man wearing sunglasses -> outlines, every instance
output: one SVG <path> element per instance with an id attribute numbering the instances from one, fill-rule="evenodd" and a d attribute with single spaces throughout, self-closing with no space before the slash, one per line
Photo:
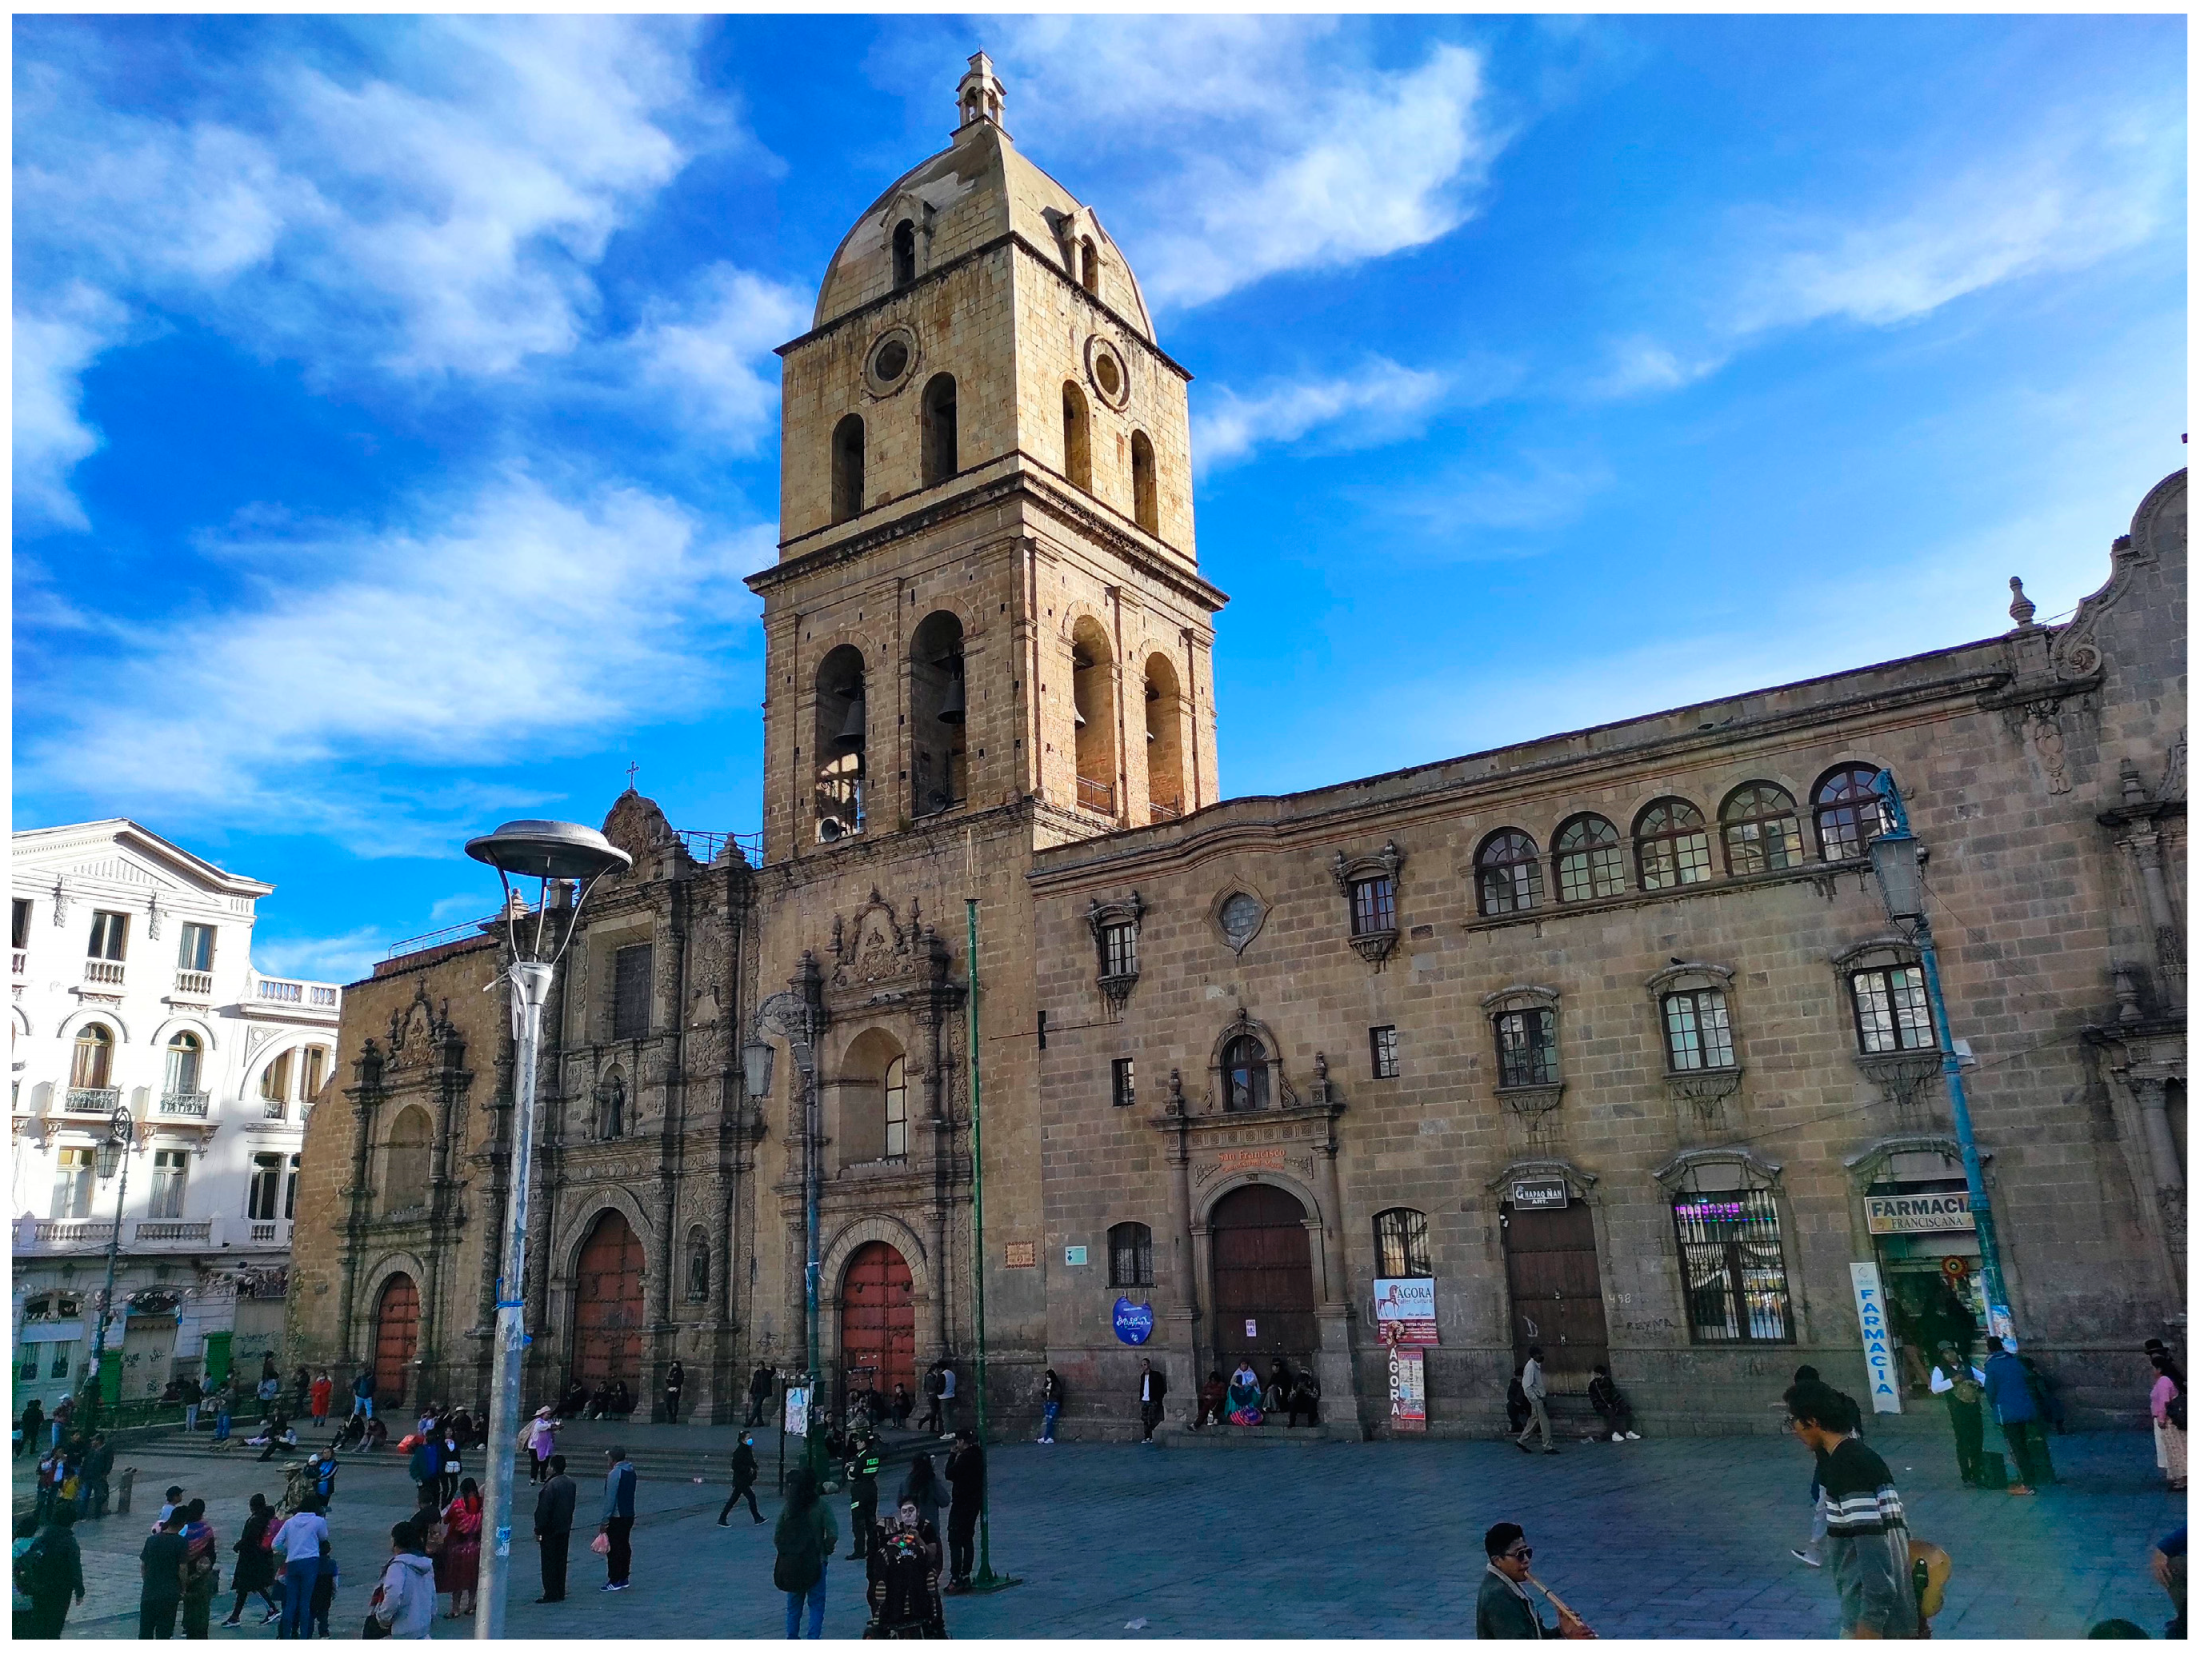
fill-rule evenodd
<path id="1" fill-rule="evenodd" d="M 1527 1589 L 1533 1552 L 1518 1524 L 1503 1521 L 1486 1531 L 1485 1546 L 1489 1560 L 1477 1603 L 1476 1636 L 1481 1639 L 1593 1638 L 1594 1633 L 1571 1613 L 1561 1609 L 1555 1627 L 1539 1618 Z"/>

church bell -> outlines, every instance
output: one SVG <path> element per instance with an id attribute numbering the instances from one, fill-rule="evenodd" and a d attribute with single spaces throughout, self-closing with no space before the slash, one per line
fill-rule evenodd
<path id="1" fill-rule="evenodd" d="M 938 713 L 939 722 L 958 725 L 964 723 L 966 706 L 963 675 L 958 671 L 951 678 Z"/>
<path id="2" fill-rule="evenodd" d="M 862 747 L 865 740 L 865 699 L 859 690 L 852 698 L 847 716 L 840 730 L 834 738 L 834 745 L 844 750 L 851 750 Z"/>

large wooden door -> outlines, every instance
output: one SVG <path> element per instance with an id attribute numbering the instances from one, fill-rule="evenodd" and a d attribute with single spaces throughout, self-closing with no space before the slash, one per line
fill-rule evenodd
<path id="1" fill-rule="evenodd" d="M 855 1394 L 869 1381 L 890 1397 L 895 1382 L 906 1384 L 913 1396 L 918 1392 L 914 1368 L 915 1324 L 912 1277 L 903 1255 L 886 1242 L 870 1242 L 858 1249 L 847 1265 L 841 1284 L 841 1362 L 846 1394 Z"/>
<path id="2" fill-rule="evenodd" d="M 637 1403 L 641 1404 L 641 1329 L 643 1321 L 644 1248 L 623 1214 L 609 1210 L 599 1219 L 581 1250 L 577 1271 L 574 1374 L 577 1381 L 592 1389 L 601 1381 L 624 1381 Z"/>
<path id="3" fill-rule="evenodd" d="M 377 1301 L 374 1370 L 377 1405 L 394 1408 L 406 1402 L 412 1363 L 417 1350 L 420 1305 L 417 1285 L 409 1275 L 398 1273 L 386 1279 Z"/>
<path id="4" fill-rule="evenodd" d="M 1541 1345 L 1548 1388 L 1557 1393 L 1584 1393 L 1594 1365 L 1607 1360 L 1608 1340 L 1592 1215 L 1588 1204 L 1575 1200 L 1561 1210 L 1506 1210 L 1504 1231 L 1515 1362 L 1525 1361 L 1529 1345 Z"/>
<path id="5" fill-rule="evenodd" d="M 1272 1185 L 1254 1184 L 1230 1192 L 1210 1212 L 1218 1356 L 1226 1372 L 1242 1356 L 1253 1356 L 1255 1369 L 1266 1379 L 1270 1360 L 1279 1355 L 1296 1365 L 1308 1365 L 1319 1343 L 1310 1244 L 1304 1208 L 1294 1196 Z"/>

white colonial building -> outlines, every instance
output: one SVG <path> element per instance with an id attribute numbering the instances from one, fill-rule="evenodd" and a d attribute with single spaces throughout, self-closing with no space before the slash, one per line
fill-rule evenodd
<path id="1" fill-rule="evenodd" d="M 262 1351 L 279 1352 L 298 1158 L 307 1111 L 329 1077 L 342 994 L 336 985 L 263 976 L 250 963 L 256 901 L 274 886 L 228 873 L 125 818 L 16 832 L 11 865 L 11 1063 L 14 1409 L 36 1394 L 48 1409 L 87 1374 L 110 1242 L 121 1225 L 115 1307 L 104 1344 L 119 1357 L 122 1399 L 157 1397 L 172 1376 L 258 1370 Z M 99 1149 L 114 1137 L 118 1110 L 127 1112 L 132 1146 L 104 1177 Z"/>

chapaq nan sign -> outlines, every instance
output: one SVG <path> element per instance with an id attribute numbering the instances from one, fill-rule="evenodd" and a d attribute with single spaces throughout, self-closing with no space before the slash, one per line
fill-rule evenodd
<path id="1" fill-rule="evenodd" d="M 1876 1262 L 1853 1262 L 1850 1269 L 1862 1336 L 1873 1411 L 1900 1414 L 1902 1410 L 1891 1329 L 1887 1317 L 1882 1286 Z"/>

